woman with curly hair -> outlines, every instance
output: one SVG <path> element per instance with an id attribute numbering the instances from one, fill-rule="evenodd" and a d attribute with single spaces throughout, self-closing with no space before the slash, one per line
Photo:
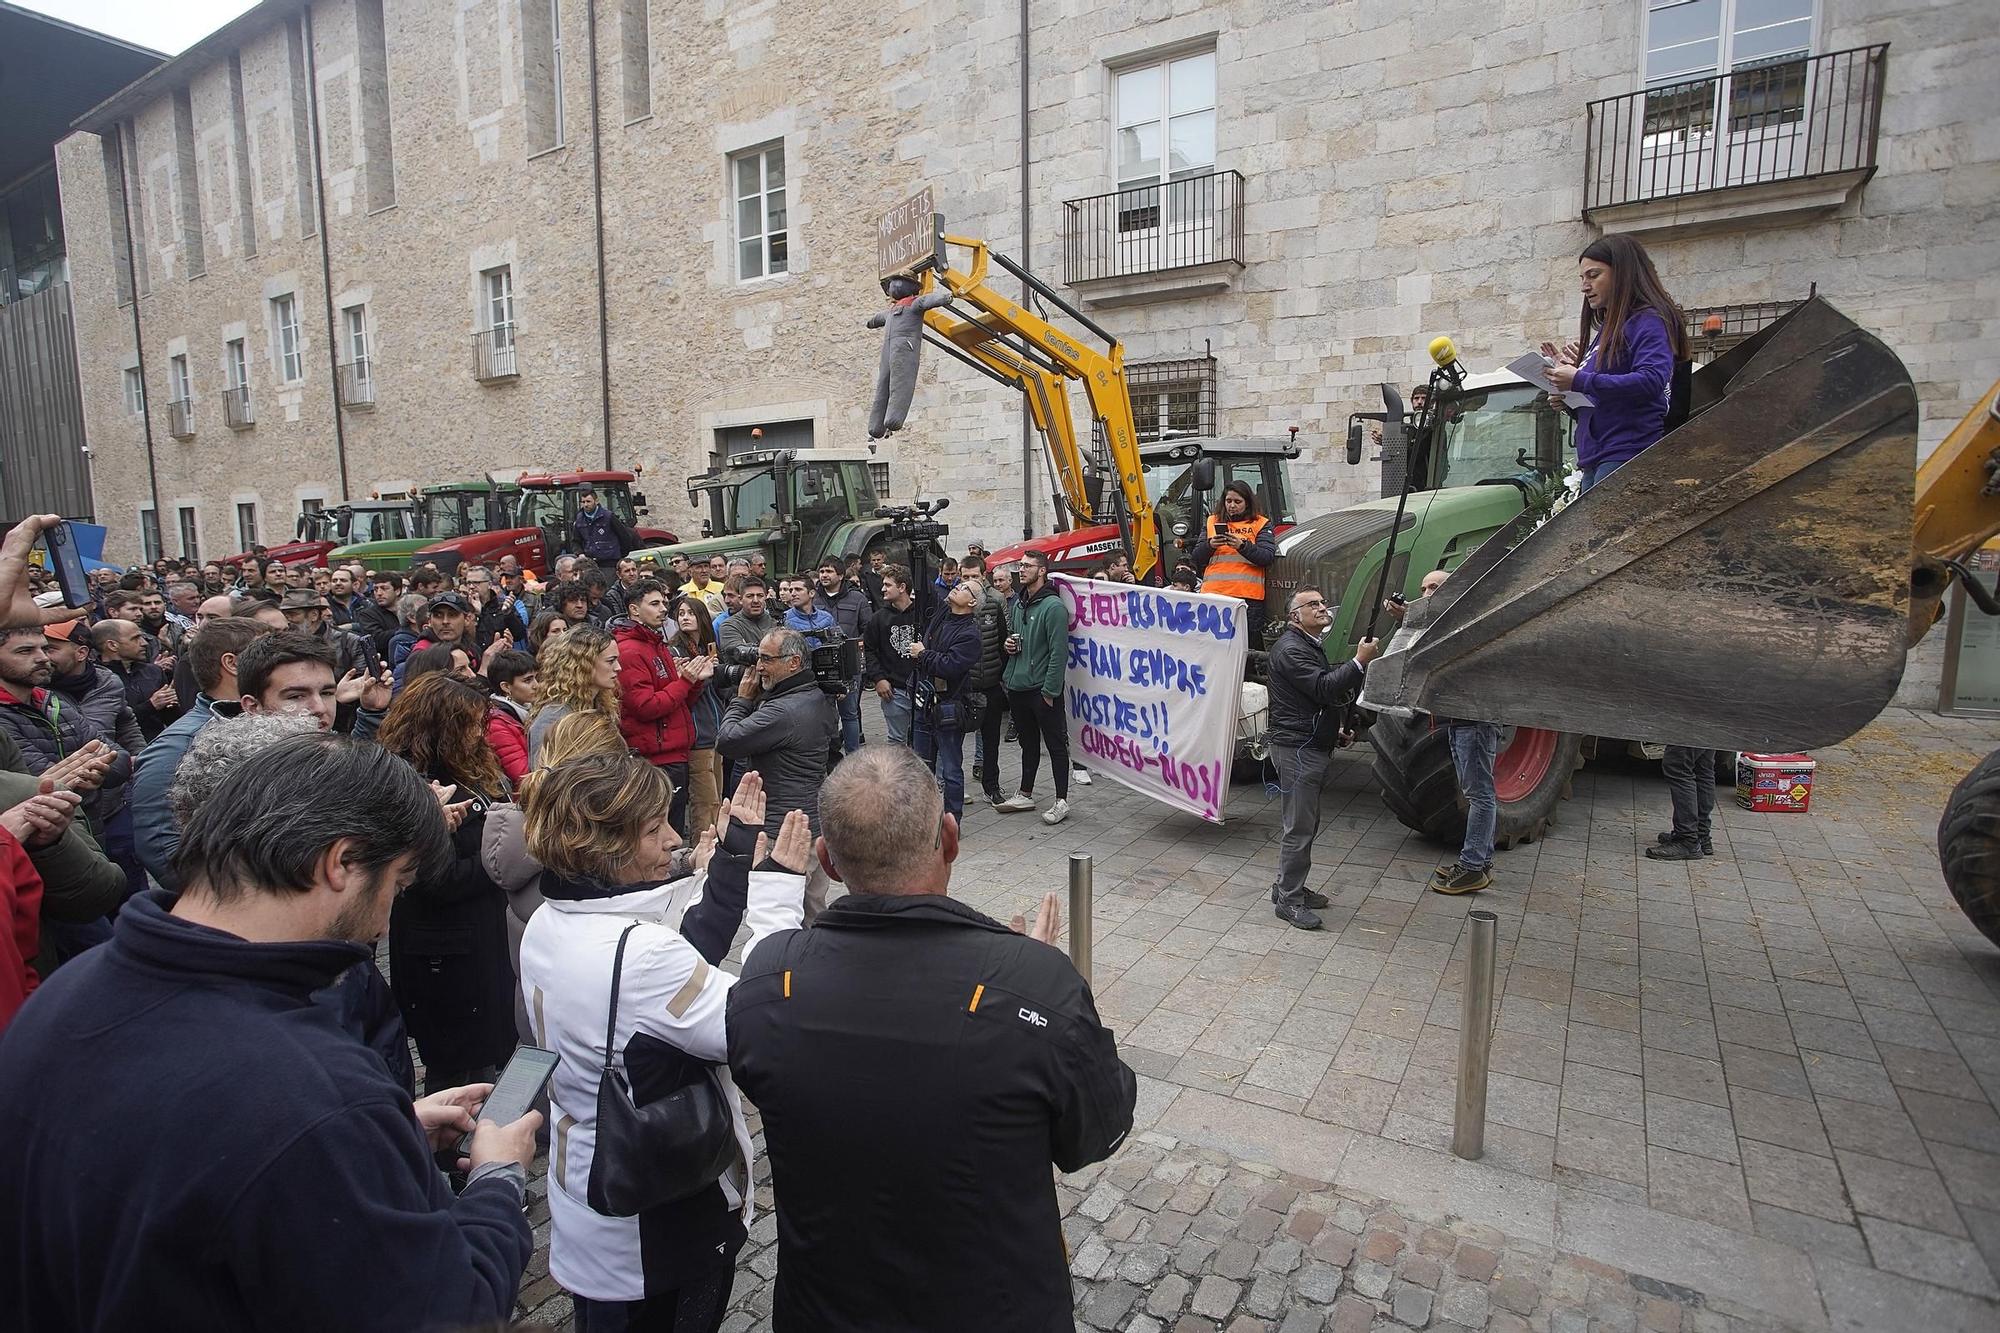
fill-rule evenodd
<path id="1" fill-rule="evenodd" d="M 536 615 L 527 632 L 529 651 L 539 659 L 547 643 L 559 639 L 568 630 L 569 621 L 557 611 L 545 610 Z"/>
<path id="2" fill-rule="evenodd" d="M 543 697 L 530 714 L 528 731 L 530 764 L 539 764 L 539 749 L 554 722 L 573 712 L 600 712 L 616 722 L 619 715 L 618 674 L 620 663 L 617 643 L 607 631 L 588 622 L 574 624 L 561 638 L 548 641 L 539 660 Z"/>
<path id="3" fill-rule="evenodd" d="M 415 880 L 394 902 L 390 927 L 391 987 L 426 1067 L 425 1087 L 429 1091 L 491 1081 L 516 1045 L 513 974 L 506 927 L 507 899 L 481 861 L 482 837 L 489 808 L 509 800 L 509 787 L 485 733 L 486 695 L 437 671 L 409 682 L 394 701 L 374 738 L 382 748 L 404 759 L 433 783 L 454 785 L 446 809 L 452 826 L 453 858 L 443 875 Z"/>

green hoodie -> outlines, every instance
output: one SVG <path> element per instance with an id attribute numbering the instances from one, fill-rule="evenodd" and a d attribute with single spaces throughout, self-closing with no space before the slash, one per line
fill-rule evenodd
<path id="1" fill-rule="evenodd" d="M 1008 690 L 1036 689 L 1044 696 L 1060 699 L 1063 694 L 1067 652 L 1067 613 L 1053 585 L 1046 585 L 1031 597 L 1017 598 L 1012 614 L 1012 631 L 1021 641 L 1021 650 L 1009 659 L 1003 675 L 1003 683 Z"/>

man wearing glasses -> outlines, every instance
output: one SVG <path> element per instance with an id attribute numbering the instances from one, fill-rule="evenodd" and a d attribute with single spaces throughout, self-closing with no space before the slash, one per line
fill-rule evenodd
<path id="1" fill-rule="evenodd" d="M 1323 922 L 1314 909 L 1328 906 L 1328 898 L 1305 887 L 1311 865 L 1311 846 L 1319 825 L 1322 790 L 1329 775 L 1332 751 L 1343 742 L 1342 724 L 1345 708 L 1360 693 L 1365 665 L 1380 653 L 1377 639 L 1367 637 L 1357 645 L 1353 659 L 1331 666 L 1321 640 L 1332 623 L 1332 612 L 1323 593 L 1307 588 L 1291 597 L 1286 627 L 1271 646 L 1269 660 L 1270 720 L 1268 743 L 1280 782 L 1282 827 L 1279 871 L 1271 891 L 1277 917 L 1302 930 L 1319 930 Z"/>
<path id="2" fill-rule="evenodd" d="M 728 704 L 717 735 L 716 749 L 723 757 L 761 775 L 766 799 L 766 831 L 774 840 L 786 814 L 795 808 L 806 812 L 814 836 L 819 834 L 818 793 L 828 769 L 829 750 L 840 733 L 839 707 L 833 697 L 821 691 L 807 663 L 810 650 L 805 637 L 796 631 L 777 627 L 758 642 L 756 664 L 744 672 L 735 698 Z M 805 892 L 805 920 L 809 925 L 825 907 L 830 879 L 817 863 L 808 874 Z"/>

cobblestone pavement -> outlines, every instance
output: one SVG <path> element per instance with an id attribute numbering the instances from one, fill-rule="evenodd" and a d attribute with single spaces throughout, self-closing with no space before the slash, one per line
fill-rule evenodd
<path id="1" fill-rule="evenodd" d="M 2000 742 L 2000 725 L 1893 710 L 1845 745 L 1822 753 L 1811 815 L 1752 815 L 1722 795 L 1713 860 L 1658 864 L 1641 856 L 1667 811 L 1657 767 L 1614 759 L 1584 769 L 1547 840 L 1499 855 L 1495 886 L 1469 903 L 1423 889 L 1442 851 L 1408 834 L 1382 807 L 1360 758 L 1338 763 L 1315 856 L 1314 886 L 1334 900 L 1321 933 L 1294 932 L 1272 918 L 1267 895 L 1276 860 L 1277 801 L 1255 785 L 1233 792 L 1223 829 L 1181 817 L 1106 781 L 1073 792 L 1068 824 L 971 812 L 953 894 L 1004 920 L 1063 882 L 1071 851 L 1096 857 L 1094 991 L 1140 1081 L 1140 1130 L 1112 1162 L 1061 1182 L 1081 1326 L 1138 1330 L 1456 1328 L 1582 1333 L 1589 1329 L 1995 1329 L 2000 1312 L 2000 952 L 1971 929 L 1941 886 L 1932 839 L 1944 796 L 1975 759 Z M 1470 1164 L 1448 1155 L 1466 911 L 1476 904 L 1500 915 L 1498 1008 L 1484 1160 Z M 743 1252 L 730 1329 L 762 1328 L 776 1256 L 767 1215 Z M 563 1323 L 569 1303 L 543 1275 L 523 1291 L 533 1319 Z"/>

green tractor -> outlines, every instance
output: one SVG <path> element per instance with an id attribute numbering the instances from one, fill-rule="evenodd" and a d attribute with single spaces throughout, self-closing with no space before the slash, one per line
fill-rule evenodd
<path id="1" fill-rule="evenodd" d="M 377 570 L 405 570 L 411 565 L 413 552 L 437 541 L 479 534 L 511 525 L 511 513 L 520 489 L 512 483 L 481 480 L 455 482 L 423 488 L 408 502 L 414 534 L 353 541 L 330 552 L 327 558 L 333 564 L 358 562 Z"/>
<path id="2" fill-rule="evenodd" d="M 1415 599 L 1426 572 L 1455 568 L 1491 537 L 1533 507 L 1545 511 L 1560 499 L 1575 461 L 1569 419 L 1538 389 L 1505 371 L 1468 378 L 1462 388 L 1444 394 L 1426 436 L 1407 440 L 1412 485 L 1385 587 Z M 1368 629 L 1399 500 L 1392 496 L 1303 521 L 1280 538 L 1280 556 L 1266 577 L 1274 631 L 1282 628 L 1282 609 L 1300 589 L 1318 589 L 1339 611 L 1324 641 L 1330 660 L 1344 660 Z M 1445 844 L 1463 838 L 1465 819 L 1445 729 L 1426 718 L 1362 714 L 1384 802 L 1405 826 Z M 1505 727 L 1495 764 L 1498 845 L 1509 848 L 1541 837 L 1585 755 L 1585 737 L 1526 727 Z M 1396 623 L 1384 614 L 1375 623 L 1375 633 L 1386 642 Z M 1359 422 L 1350 425 L 1349 459 L 1359 459 Z"/>
<path id="3" fill-rule="evenodd" d="M 762 549 L 771 575 L 814 570 L 822 559 L 861 555 L 888 542 L 888 521 L 874 516 L 880 500 L 869 473 L 870 449 L 766 450 L 735 455 L 713 471 L 688 479 L 689 505 L 700 508 L 705 500 L 708 511 L 700 539 L 636 550 L 632 557 L 664 566 L 674 554 L 701 561 L 718 554 L 734 558 Z"/>

